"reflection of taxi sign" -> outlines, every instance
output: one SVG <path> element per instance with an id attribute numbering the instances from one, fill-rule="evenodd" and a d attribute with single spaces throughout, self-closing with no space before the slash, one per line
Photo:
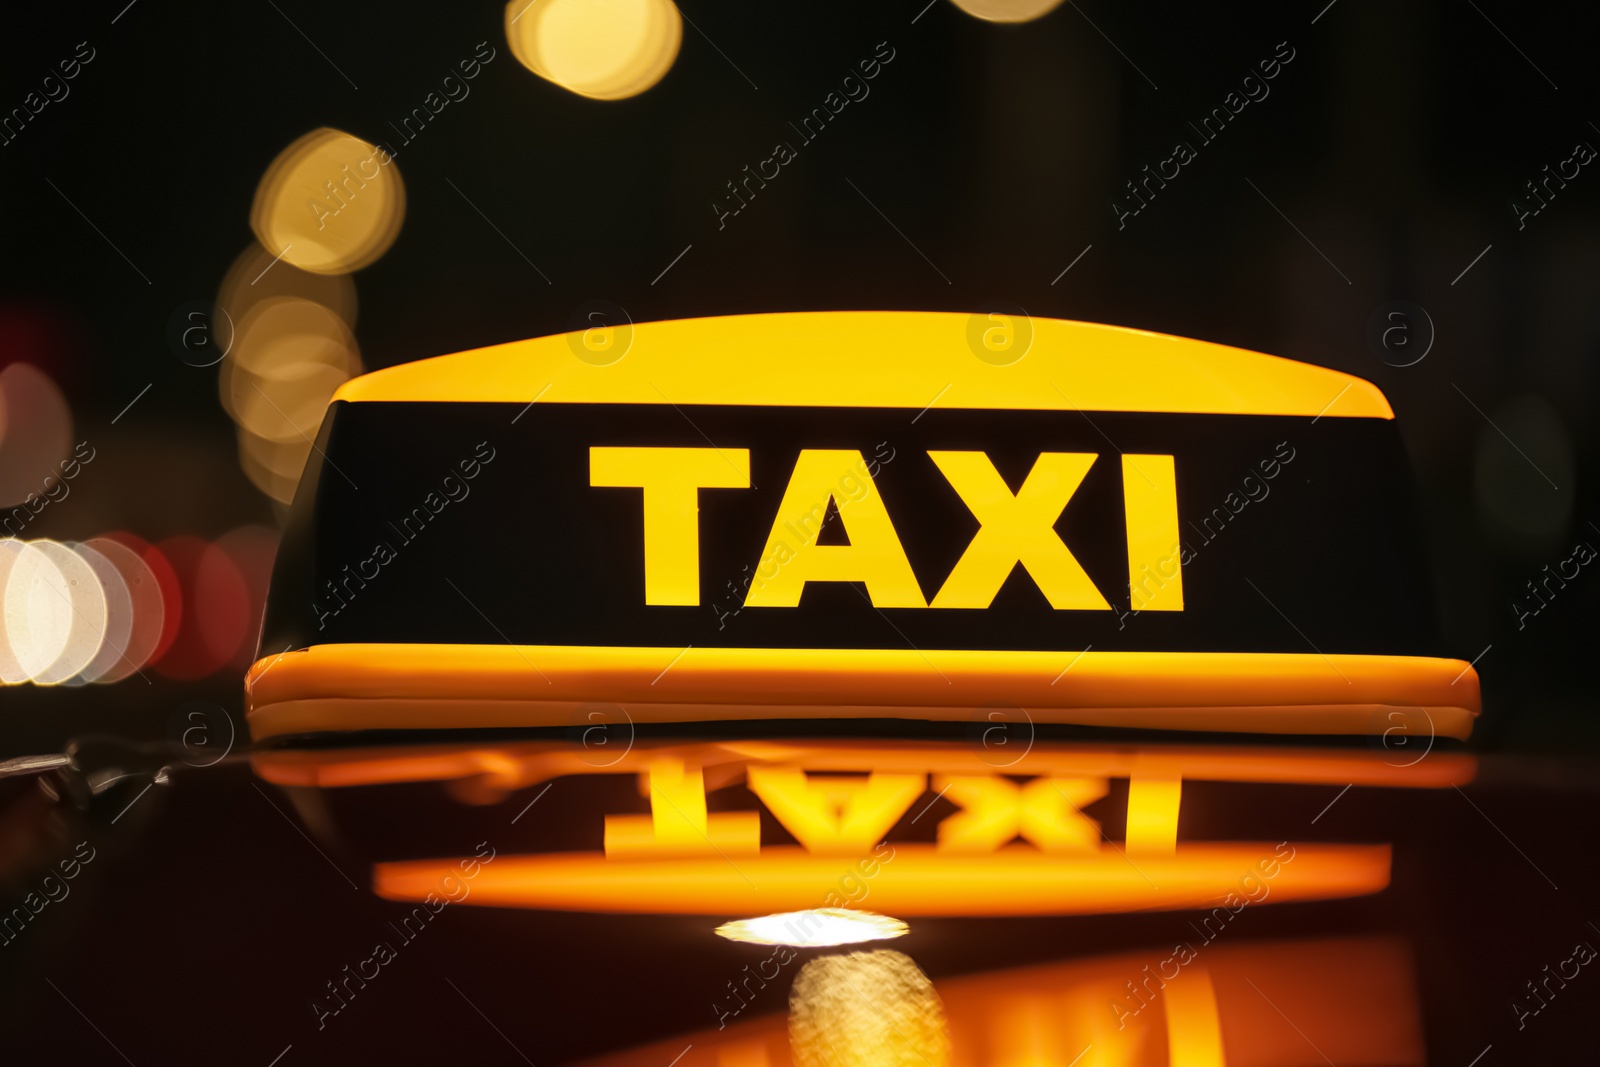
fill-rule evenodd
<path id="1" fill-rule="evenodd" d="M 787 960 L 783 955 L 759 959 L 734 976 L 711 1006 L 717 1025 L 578 1062 L 584 1067 L 803 1067 L 815 1063 L 1042 1064 L 1088 1067 L 1092 1064 L 1273 1065 L 1378 1064 L 1408 1067 L 1429 1063 L 1411 950 L 1402 939 L 1377 936 L 1274 940 L 1211 945 L 1182 924 L 1175 924 L 1183 941 L 1159 950 L 1090 957 L 937 979 L 934 1015 L 948 1032 L 949 1053 L 941 1058 L 917 1014 L 904 1013 L 901 1000 L 846 977 L 843 1002 L 859 1011 L 839 1013 L 853 1028 L 834 1027 L 819 1040 L 782 1011 L 762 1014 L 759 994 Z M 842 1045 L 864 1033 L 878 1040 L 864 1043 L 880 1058 L 815 1055 L 808 1046 Z"/>
<path id="2" fill-rule="evenodd" d="M 1223 346 L 1118 328 L 1040 319 L 1005 325 L 1022 356 L 1000 361 L 981 341 L 993 315 L 819 312 L 634 324 L 621 357 L 575 358 L 571 335 L 535 339 L 391 368 L 349 382 L 336 397 L 300 491 L 275 574 L 260 660 L 251 672 L 251 724 L 257 738 L 357 729 L 571 726 L 594 701 L 614 702 L 636 723 L 745 719 L 886 718 L 981 721 L 983 709 L 1014 708 L 1038 723 L 1321 734 L 1383 732 L 1386 708 L 1421 709 L 1439 735 L 1465 737 L 1478 710 L 1477 676 L 1464 662 L 1432 656 L 1427 562 L 1408 530 L 1409 476 L 1390 407 L 1374 385 L 1338 372 Z"/>
<path id="3" fill-rule="evenodd" d="M 1398 765 L 1376 752 L 1250 746 L 1071 745 L 1041 740 L 1022 761 L 997 774 L 977 748 L 934 741 L 740 740 L 663 743 L 646 739 L 614 762 L 598 765 L 583 746 L 559 741 L 452 742 L 384 748 L 280 748 L 255 755 L 256 772 L 280 786 L 338 789 L 440 782 L 457 801 L 476 806 L 505 802 L 521 792 L 563 811 L 561 845 L 580 850 L 501 855 L 475 878 L 471 904 L 570 911 L 742 916 L 799 909 L 871 907 L 899 917 L 1076 914 L 1215 907 L 1243 896 L 1255 903 L 1334 899 L 1380 893 L 1390 882 L 1390 845 L 1205 838 L 1194 834 L 1185 796 L 1215 813 L 1214 783 L 1226 783 L 1256 795 L 1255 812 L 1276 812 L 1285 786 L 1440 789 L 1471 782 L 1476 769 L 1471 755 L 1444 752 L 1418 764 Z M 386 859 L 373 869 L 374 890 L 394 900 L 424 901 L 461 858 Z M 606 783 L 638 785 L 607 792 Z"/>

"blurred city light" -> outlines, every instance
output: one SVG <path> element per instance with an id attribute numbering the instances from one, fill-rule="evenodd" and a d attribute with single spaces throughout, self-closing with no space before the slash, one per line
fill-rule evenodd
<path id="1" fill-rule="evenodd" d="M 255 658 L 260 625 L 270 583 L 270 578 L 279 540 L 276 530 L 261 525 L 245 525 L 230 531 L 215 540 L 214 545 L 232 560 L 244 579 L 246 587 L 246 634 L 231 659 L 224 664 L 226 669 L 242 673 Z"/>
<path id="2" fill-rule="evenodd" d="M 283 296 L 257 303 L 241 318 L 231 359 L 222 365 L 228 369 L 222 380 L 227 381 L 242 372 L 258 380 L 273 382 L 292 377 L 308 366 L 328 366 L 352 375 L 360 366 L 349 325 L 334 309 L 307 299 Z M 232 411 L 228 392 L 224 391 L 224 405 Z M 235 386 L 233 392 L 248 391 L 248 387 Z"/>
<path id="3" fill-rule="evenodd" d="M 277 542 L 276 532 L 262 526 L 243 526 L 211 542 L 186 535 L 170 539 L 158 550 L 130 534 L 114 533 L 79 543 L 8 538 L 0 541 L 0 681 L 6 684 L 71 685 L 118 682 L 152 665 L 164 676 L 191 681 L 223 669 L 238 670 L 253 653 Z"/>
<path id="4" fill-rule="evenodd" d="M 95 573 L 84 558 L 67 545 L 52 541 L 42 540 L 33 544 L 53 563 L 60 578 L 60 585 L 47 581 L 43 585 L 60 599 L 44 610 L 64 613 L 67 624 L 67 641 L 53 660 L 32 674 L 32 680 L 39 685 L 57 685 L 77 675 L 94 659 L 104 639 L 107 616 L 107 598 Z M 32 608 L 40 610 L 36 602 Z"/>
<path id="5" fill-rule="evenodd" d="M 354 315 L 356 293 L 346 277 L 342 286 L 334 284 L 334 277 L 294 272 L 280 282 L 281 294 L 268 296 L 232 290 L 244 273 L 236 268 L 224 282 L 219 307 L 229 300 L 245 309 L 237 314 L 232 349 L 218 367 L 218 388 L 222 406 L 238 422 L 240 463 L 253 485 L 281 504 L 290 503 L 331 397 L 341 384 L 362 370 L 358 346 L 342 309 Z M 257 256 L 247 253 L 238 262 L 252 267 Z"/>
<path id="6" fill-rule="evenodd" d="M 350 377 L 344 368 L 313 362 L 304 362 L 295 365 L 281 377 L 263 379 L 237 374 L 232 376 L 231 409 L 241 427 L 269 441 L 288 442 L 313 437 L 319 427 L 327 405 L 337 388 Z"/>
<path id="7" fill-rule="evenodd" d="M 681 45 L 682 21 L 675 4 L 665 0 L 513 0 L 506 7 L 506 37 L 513 53 L 522 64 L 537 75 L 581 96 L 613 101 L 634 96 L 654 86 L 670 69 Z"/>
<path id="8" fill-rule="evenodd" d="M 251 212 L 251 226 L 265 248 L 303 270 L 326 274 L 349 272 L 369 265 L 385 253 L 398 235 L 405 213 L 405 187 L 391 156 L 384 150 L 350 134 L 327 127 L 316 129 L 292 143 L 273 161 L 258 186 Z"/>
<path id="9" fill-rule="evenodd" d="M 153 657 L 161 637 L 165 615 L 165 605 L 161 588 L 150 565 L 141 554 L 123 542 L 109 537 L 98 537 L 86 541 L 84 546 L 99 553 L 120 573 L 127 600 L 116 609 L 127 611 L 126 633 L 108 624 L 108 641 L 113 641 L 118 633 L 123 633 L 121 647 L 111 656 L 100 655 L 85 672 L 85 681 L 105 683 L 115 682 L 132 674 Z"/>
<path id="10" fill-rule="evenodd" d="M 29 511 L 36 514 L 50 498 L 70 490 L 57 489 L 62 472 L 58 464 L 65 462 L 71 450 L 72 418 L 66 399 L 49 375 L 28 363 L 14 363 L 0 371 L 0 508 L 27 503 Z"/>
<path id="11" fill-rule="evenodd" d="M 49 667 L 66 649 L 71 630 L 71 605 L 65 589 L 66 581 L 54 559 L 35 543 L 22 543 L 12 556 L 3 595 L 4 636 L 8 649 L 3 677 L 8 682 L 28 681 Z"/>
<path id="12" fill-rule="evenodd" d="M 277 442 L 258 437 L 241 427 L 238 432 L 239 456 L 242 469 L 253 485 L 273 500 L 285 505 L 292 503 L 301 473 L 310 454 L 312 445 L 312 439 L 283 442 Z"/>
<path id="13" fill-rule="evenodd" d="M 162 551 L 139 536 L 123 531 L 106 534 L 107 539 L 113 540 L 125 546 L 138 555 L 153 577 L 159 594 L 161 607 L 160 626 L 155 636 L 155 643 L 144 663 L 158 663 L 167 653 L 175 639 L 183 619 L 183 596 L 177 573 Z"/>
<path id="14" fill-rule="evenodd" d="M 1061 0 L 951 0 L 956 6 L 974 17 L 995 22 L 1026 22 L 1042 17 L 1060 5 Z"/>
<path id="15" fill-rule="evenodd" d="M 128 583 L 118 565 L 98 547 L 85 543 L 72 545 L 73 551 L 83 558 L 103 593 L 106 611 L 104 627 L 95 653 L 79 672 L 68 678 L 66 684 L 79 685 L 98 680 L 123 658 L 133 626 L 132 597 Z"/>
<path id="16" fill-rule="evenodd" d="M 357 322 L 358 302 L 354 282 L 348 274 L 325 274 L 306 271 L 280 259 L 253 240 L 236 258 L 226 273 L 219 288 L 216 303 L 236 326 L 257 304 L 276 298 L 290 297 L 317 303 L 331 310 L 350 327 Z"/>
<path id="17" fill-rule="evenodd" d="M 184 617 L 173 644 L 162 659 L 153 665 L 158 673 L 174 680 L 193 680 L 209 675 L 229 661 L 245 638 L 249 623 L 248 587 L 238 565 L 217 547 L 197 537 L 182 535 L 161 542 L 159 548 L 172 564 L 182 586 Z"/>

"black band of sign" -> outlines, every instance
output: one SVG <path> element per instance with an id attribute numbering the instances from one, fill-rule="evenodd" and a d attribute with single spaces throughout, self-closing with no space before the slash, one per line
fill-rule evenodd
<path id="1" fill-rule="evenodd" d="M 879 409 L 543 404 L 504 403 L 340 403 L 333 407 L 301 488 L 274 577 L 262 649 L 346 642 L 814 648 L 1191 651 L 1435 654 L 1431 587 L 1414 524 L 1409 470 L 1395 424 L 1389 420 L 1116 412 Z M 928 455 L 929 450 L 981 450 L 1015 493 L 1042 452 L 1094 453 L 1098 457 L 1053 526 L 1112 610 L 1055 610 L 1023 567 L 1016 566 L 987 609 L 875 607 L 858 583 L 811 583 L 797 608 L 744 606 L 745 584 L 757 567 L 801 449 L 854 449 L 865 460 L 925 599 L 932 600 L 981 525 Z M 699 491 L 699 605 L 646 605 L 642 490 L 590 485 L 590 446 L 748 449 L 751 488 Z M 1172 455 L 1182 559 L 1183 610 L 1143 610 L 1130 585 L 1120 454 Z M 836 517 L 823 526 L 818 543 L 848 543 Z"/>

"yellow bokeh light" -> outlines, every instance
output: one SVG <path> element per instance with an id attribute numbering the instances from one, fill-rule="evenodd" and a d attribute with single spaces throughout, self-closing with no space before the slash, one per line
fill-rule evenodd
<path id="1" fill-rule="evenodd" d="M 513 0 L 506 7 L 506 37 L 516 59 L 537 75 L 579 95 L 606 101 L 632 97 L 656 85 L 672 66 L 682 41 L 682 19 L 671 0 Z"/>
<path id="2" fill-rule="evenodd" d="M 273 161 L 258 186 L 251 214 L 252 229 L 267 251 L 304 270 L 322 274 L 346 273 L 369 265 L 387 251 L 398 234 L 405 212 L 405 187 L 392 157 L 383 149 L 344 132 L 320 127 L 291 144 Z"/>
<path id="3" fill-rule="evenodd" d="M 362 370 L 355 340 L 346 323 L 332 310 L 314 302 L 288 298 L 278 298 L 257 306 L 243 321 L 232 366 L 261 379 L 276 380 L 294 375 L 305 365 L 327 365 L 352 376 Z"/>
<path id="4" fill-rule="evenodd" d="M 293 281 L 278 295 L 261 298 L 246 293 L 240 299 L 252 301 L 236 322 L 231 349 L 219 367 L 218 388 L 223 407 L 239 425 L 240 464 L 256 488 L 282 504 L 291 502 L 333 392 L 363 369 L 356 340 L 338 307 L 322 302 L 323 297 L 354 312 L 354 291 Z M 300 280 L 315 277 L 300 272 Z"/>
<path id="5" fill-rule="evenodd" d="M 352 329 L 357 321 L 358 303 L 355 284 L 348 274 L 314 274 L 277 259 L 276 252 L 270 252 L 253 240 L 233 262 L 219 287 L 216 303 L 231 320 L 218 331 L 224 341 L 231 335 L 221 331 L 230 328 L 235 331 L 245 316 L 260 303 L 286 297 L 314 302 L 331 310 Z"/>
<path id="6" fill-rule="evenodd" d="M 334 388 L 362 370 L 357 344 L 345 321 L 332 309 L 313 301 L 291 297 L 276 297 L 257 304 L 239 320 L 230 356 L 220 364 L 218 386 L 223 408 L 257 434 L 279 440 L 300 436 L 287 429 L 282 413 L 274 417 L 273 404 L 285 411 L 318 383 L 332 382 Z M 331 396 L 331 390 L 319 396 L 322 404 Z M 320 412 L 310 425 L 320 425 Z"/>
<path id="7" fill-rule="evenodd" d="M 286 442 L 278 442 L 259 437 L 242 428 L 239 432 L 239 448 L 241 465 L 246 475 L 259 490 L 280 503 L 290 505 L 312 448 L 312 442 L 301 438 Z"/>
<path id="8" fill-rule="evenodd" d="M 336 308 L 300 295 L 278 295 L 255 301 L 237 322 L 232 350 L 219 367 L 218 388 L 223 406 L 239 425 L 240 465 L 257 489 L 281 503 L 290 504 L 332 395 L 345 381 L 362 371 L 358 346 L 348 324 Z"/>
<path id="9" fill-rule="evenodd" d="M 898 952 L 878 950 L 820 957 L 807 963 L 797 976 L 790 997 L 789 1031 L 794 1067 L 946 1067 L 951 1061 L 951 1042 L 942 1002 L 928 979 L 908 956 Z"/>
<path id="10" fill-rule="evenodd" d="M 835 908 L 820 908 L 801 911 L 780 913 L 725 923 L 716 928 L 715 934 L 733 941 L 766 945 L 786 945 L 798 947 L 827 947 L 900 937 L 908 932 L 908 925 L 901 920 L 869 912 Z"/>
<path id="11" fill-rule="evenodd" d="M 967 13 L 983 20 L 997 22 L 1026 22 L 1042 17 L 1060 5 L 1061 0 L 951 0 L 955 5 Z"/>
<path id="12" fill-rule="evenodd" d="M 314 440 L 333 394 L 350 376 L 341 369 L 318 364 L 303 364 L 294 373 L 276 380 L 250 380 L 233 394 L 235 416 L 239 424 L 257 435 L 278 442 Z"/>

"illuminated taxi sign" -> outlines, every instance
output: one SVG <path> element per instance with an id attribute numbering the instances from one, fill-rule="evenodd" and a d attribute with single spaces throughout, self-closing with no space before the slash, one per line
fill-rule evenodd
<path id="1" fill-rule="evenodd" d="M 861 451 L 845 449 L 801 449 L 796 460 L 743 602 L 746 607 L 797 607 L 809 582 L 861 582 L 875 607 L 989 608 L 1015 567 L 1022 566 L 1054 610 L 1113 610 L 1054 527 L 1099 455 L 1092 453 L 1042 452 L 1015 493 L 982 451 L 930 451 L 926 453 L 980 525 L 933 599 L 927 601 Z M 643 489 L 644 603 L 651 605 L 701 604 L 699 506 L 701 489 L 750 488 L 748 449 L 595 446 L 590 449 L 590 485 Z M 1139 610 L 1183 610 L 1174 457 L 1122 455 L 1121 464 L 1128 556 L 1127 588 L 1137 597 L 1143 584 L 1156 583 L 1140 601 Z M 819 539 L 830 509 L 835 508 L 846 542 L 822 545 Z"/>
<path id="2" fill-rule="evenodd" d="M 256 738 L 341 731 L 567 725 L 588 701 L 617 703 L 638 723 L 731 719 L 881 718 L 971 720 L 993 705 L 1020 708 L 1039 723 L 1325 734 L 1383 732 L 1385 708 L 1420 709 L 1440 735 L 1465 737 L 1478 710 L 1477 675 L 1432 647 L 1426 558 L 1401 521 L 1411 505 L 1405 455 L 1385 399 L 1370 383 L 1330 370 L 1197 341 L 1083 323 L 1035 320 L 1025 357 L 1001 366 L 973 354 L 965 315 L 854 312 L 750 316 L 638 324 L 605 362 L 581 358 L 581 334 L 542 338 L 395 367 L 348 382 L 336 397 L 300 491 L 275 572 L 260 660 L 250 674 L 250 721 Z"/>

